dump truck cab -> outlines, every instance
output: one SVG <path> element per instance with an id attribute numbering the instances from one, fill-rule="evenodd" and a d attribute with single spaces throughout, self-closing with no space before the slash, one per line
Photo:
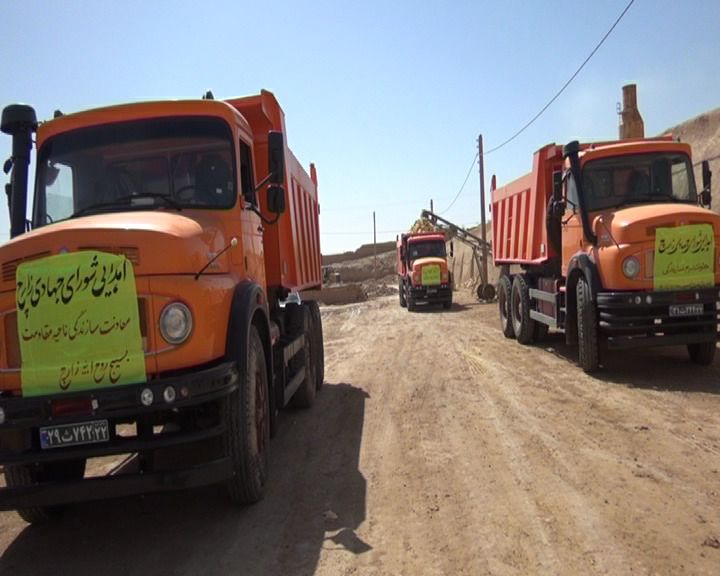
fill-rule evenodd
<path id="1" fill-rule="evenodd" d="M 563 148 L 552 143 L 536 152 L 532 173 L 492 192 L 496 265 L 504 267 L 499 284 L 499 304 L 504 335 L 528 343 L 542 338 L 548 327 L 565 330 L 567 343 L 579 345 L 580 364 L 588 371 L 597 369 L 606 349 L 686 344 L 691 359 L 698 364 L 710 364 L 715 354 L 718 322 L 716 306 L 719 299 L 720 271 L 717 260 L 720 243 L 720 216 L 709 210 L 710 174 L 705 162 L 703 188 L 699 193 L 693 175 L 690 146 L 667 137 L 581 144 L 573 141 Z M 520 265 L 523 274 L 510 274 L 509 265 Z"/>
<path id="2" fill-rule="evenodd" d="M 452 283 L 447 261 L 447 254 L 444 234 L 432 232 L 403 234 L 397 238 L 397 258 L 398 286 L 400 297 L 400 305 L 413 311 L 419 303 L 432 304 L 440 303 L 446 308 L 450 308 L 452 301 Z"/>
<path id="3" fill-rule="evenodd" d="M 212 99 L 133 103 L 61 115 L 35 126 L 28 107 L 13 105 L 3 111 L 3 131 L 13 135 L 11 202 L 12 239 L 0 247 L 0 336 L 0 462 L 4 465 L 7 487 L 0 490 L 0 509 L 17 509 L 30 522 L 46 519 L 57 505 L 83 500 L 224 482 L 234 503 L 252 503 L 263 497 L 268 465 L 267 447 L 279 410 L 292 400 L 297 406 L 310 406 L 323 379 L 321 317 L 316 301 L 281 304 L 291 292 L 321 286 L 316 172 L 313 165 L 308 175 L 286 145 L 283 112 L 271 92 L 219 101 Z M 136 467 L 128 473 L 89 479 L 83 476 L 89 458 L 125 454 L 135 457 Z M 37 154 L 32 213 L 25 218 L 26 156 L 35 127 Z M 188 457 L 177 466 L 162 464 L 169 449 Z"/>

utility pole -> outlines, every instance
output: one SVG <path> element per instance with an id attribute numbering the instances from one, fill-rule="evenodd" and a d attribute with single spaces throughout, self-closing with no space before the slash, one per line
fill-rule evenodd
<path id="1" fill-rule="evenodd" d="M 486 213 L 485 200 L 484 177 L 484 163 L 483 138 L 481 133 L 478 138 L 478 161 L 479 167 L 480 189 L 481 223 L 481 236 L 483 243 L 482 251 L 483 255 L 482 262 L 482 278 L 486 283 L 488 280 L 488 263 L 487 265 L 488 256 L 486 236 Z"/>
<path id="2" fill-rule="evenodd" d="M 377 271 L 377 266 L 376 243 L 376 214 L 374 210 L 373 212 L 373 244 L 374 266 L 374 275 L 376 275 Z"/>

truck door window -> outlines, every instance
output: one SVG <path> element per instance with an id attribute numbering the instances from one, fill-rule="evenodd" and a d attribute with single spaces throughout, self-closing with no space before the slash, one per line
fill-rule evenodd
<path id="1" fill-rule="evenodd" d="M 46 163 L 40 175 L 44 183 L 46 193 L 44 198 L 45 202 L 41 211 L 47 223 L 68 218 L 73 212 L 73 198 L 74 194 L 73 179 L 73 170 L 71 166 L 60 163 Z"/>
<path id="2" fill-rule="evenodd" d="M 33 208 L 33 227 L 44 226 L 50 222 L 97 213 L 160 209 L 175 210 L 186 208 L 211 209 L 229 209 L 235 204 L 237 195 L 236 164 L 231 129 L 225 121 L 210 117 L 176 117 L 115 123 L 73 130 L 53 137 L 44 143 L 38 152 L 38 171 Z"/>
<path id="3" fill-rule="evenodd" d="M 246 201 L 257 206 L 257 203 L 252 166 L 252 160 L 250 147 L 240 139 L 240 169 L 241 189 L 243 197 Z"/>
<path id="4" fill-rule="evenodd" d="M 578 204 L 578 196 L 576 183 L 572 173 L 568 171 L 566 175 L 566 197 L 568 206 L 574 213 Z"/>

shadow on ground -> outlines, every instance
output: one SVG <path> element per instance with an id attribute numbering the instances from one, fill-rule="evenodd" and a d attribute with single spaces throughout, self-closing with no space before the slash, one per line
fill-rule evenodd
<path id="1" fill-rule="evenodd" d="M 0 573 L 29 575 L 58 574 L 86 575 L 171 574 L 313 574 L 316 568 L 321 550 L 326 548 L 344 553 L 360 554 L 371 549 L 371 545 L 361 540 L 354 531 L 366 518 L 366 483 L 358 468 L 358 463 L 367 393 L 351 384 L 326 384 L 318 396 L 314 408 L 305 411 L 293 410 L 282 412 L 278 435 L 271 444 L 270 478 L 265 499 L 256 505 L 244 508 L 232 507 L 220 486 L 167 494 L 123 499 L 75 506 L 60 520 L 50 525 L 26 527 L 8 547 L 0 560 Z"/>
<path id="2" fill-rule="evenodd" d="M 720 351 L 716 356 L 714 364 L 704 367 L 693 364 L 690 360 L 685 346 L 675 346 L 625 350 L 607 350 L 602 356 L 602 367 L 596 372 L 592 373 L 592 377 L 605 382 L 640 388 L 670 391 L 695 392 L 720 394 Z M 577 347 L 565 345 L 564 334 L 558 333 L 551 333 L 541 342 L 534 344 L 551 352 L 577 366 L 578 353 Z"/>

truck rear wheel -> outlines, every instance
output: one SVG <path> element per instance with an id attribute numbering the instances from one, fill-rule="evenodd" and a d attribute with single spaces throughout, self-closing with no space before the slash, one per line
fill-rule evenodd
<path id="1" fill-rule="evenodd" d="M 513 330 L 518 341 L 522 344 L 531 344 L 533 341 L 535 323 L 529 316 L 530 304 L 529 287 L 524 275 L 519 274 L 515 276 L 512 285 L 510 303 L 510 308 Z"/>
<path id="2" fill-rule="evenodd" d="M 305 345 L 302 352 L 303 358 L 301 365 L 305 367 L 305 377 L 292 398 L 293 405 L 300 408 L 307 408 L 311 407 L 315 400 L 317 385 L 315 370 L 317 363 L 317 353 L 313 329 L 312 314 L 306 302 L 300 306 L 299 313 L 300 325 L 295 327 L 292 333 L 295 337 L 301 333 L 305 335 Z"/>
<path id="3" fill-rule="evenodd" d="M 324 345 L 323 336 L 322 319 L 319 307 L 316 301 L 307 301 L 311 312 L 313 323 L 313 333 L 315 340 L 315 363 L 316 389 L 320 389 L 324 382 Z"/>
<path id="4" fill-rule="evenodd" d="M 596 371 L 599 367 L 599 348 L 598 327 L 595 309 L 591 300 L 590 287 L 584 278 L 580 278 L 576 286 L 577 310 L 577 327 L 579 364 L 586 373 L 590 373 Z"/>
<path id="5" fill-rule="evenodd" d="M 4 469 L 6 483 L 8 487 L 18 487 L 31 486 L 37 482 L 82 480 L 85 470 L 85 459 L 43 464 L 36 468 L 29 465 L 7 465 Z M 17 510 L 18 515 L 25 521 L 31 524 L 41 524 L 61 516 L 63 508 L 59 506 L 36 506 Z"/>
<path id="6" fill-rule="evenodd" d="M 692 343 L 687 345 L 688 354 L 692 362 L 701 366 L 707 366 L 713 363 L 716 350 L 716 342 L 712 341 L 710 342 Z"/>
<path id="7" fill-rule="evenodd" d="M 239 386 L 224 402 L 225 431 L 223 437 L 225 453 L 231 459 L 234 475 L 227 483 L 228 494 L 233 502 L 239 504 L 252 504 L 262 499 L 267 478 L 268 458 L 268 446 L 270 435 L 270 420 L 266 361 L 261 341 L 256 328 L 251 325 L 247 358 L 247 364 L 241 372 Z"/>
<path id="8" fill-rule="evenodd" d="M 512 286 L 511 280 L 508 276 L 504 275 L 500 279 L 498 285 L 498 301 L 501 329 L 505 338 L 515 338 L 515 333 L 513 327 L 510 310 L 510 298 Z"/>

